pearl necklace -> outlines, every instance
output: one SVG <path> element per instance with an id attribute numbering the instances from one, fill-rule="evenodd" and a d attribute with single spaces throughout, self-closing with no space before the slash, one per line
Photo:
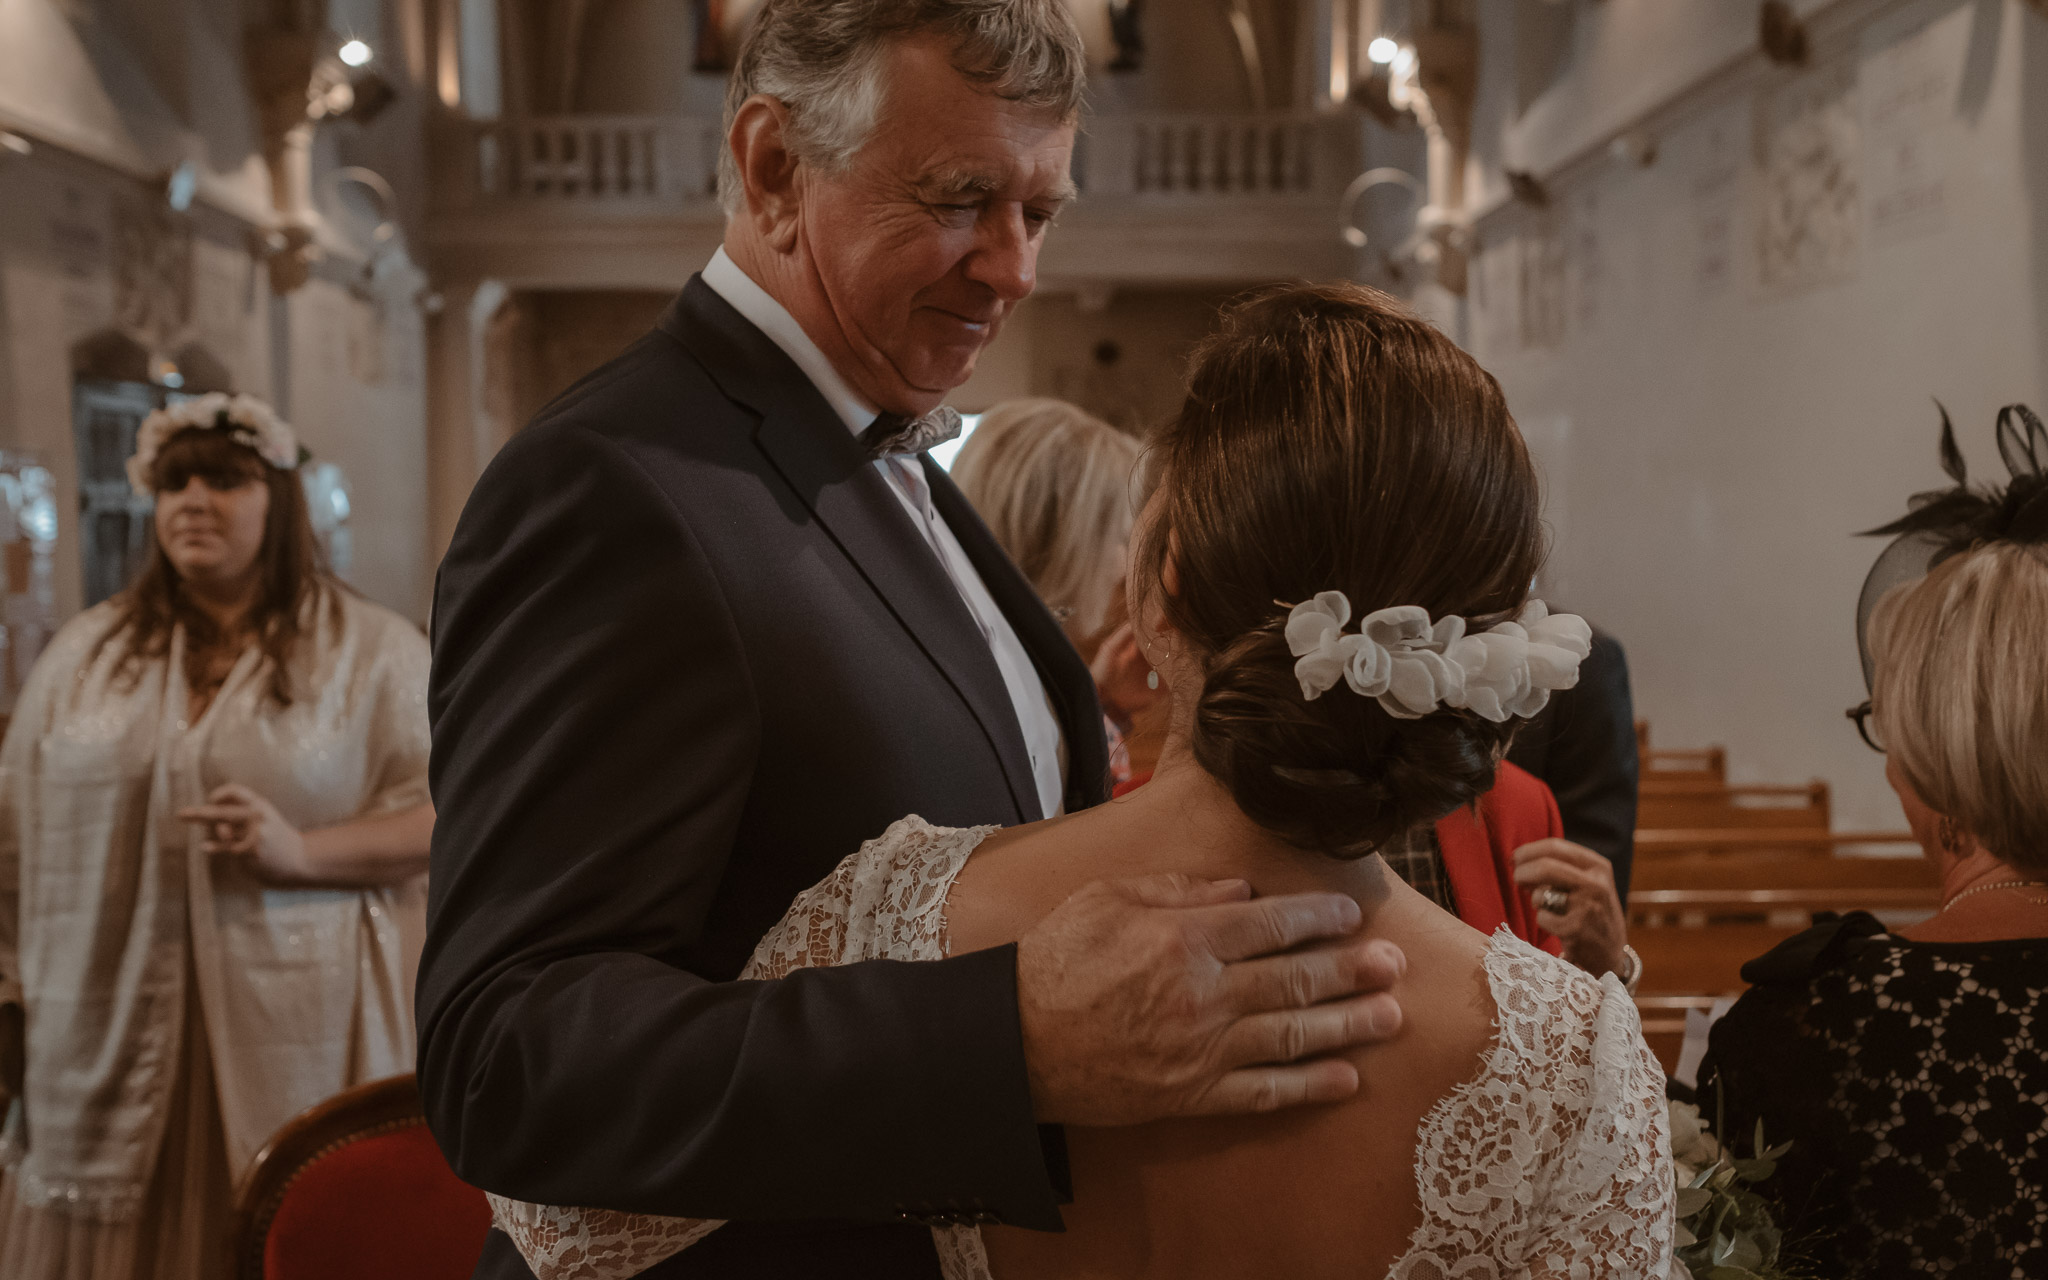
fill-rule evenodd
<path id="1" fill-rule="evenodd" d="M 2016 880 L 1976 886 L 1956 894 L 1943 902 L 1940 910 L 1945 911 L 1957 902 L 1974 894 L 2002 889 L 2041 888 L 2048 888 L 2048 882 L 2023 880 Z M 2028 898 L 2027 902 L 2048 903 L 2048 899 Z"/>

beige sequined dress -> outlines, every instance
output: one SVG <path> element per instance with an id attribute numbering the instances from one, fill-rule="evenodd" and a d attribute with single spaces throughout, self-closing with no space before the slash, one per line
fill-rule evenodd
<path id="1" fill-rule="evenodd" d="M 414 1050 L 410 994 L 423 929 L 424 880 L 371 891 L 266 889 L 236 856 L 202 854 L 199 834 L 174 815 L 230 781 L 254 789 L 301 830 L 414 806 L 427 798 L 426 639 L 400 616 L 337 590 L 317 606 L 293 664 L 294 703 L 279 707 L 261 651 L 246 650 L 203 715 L 189 723 L 181 644 L 133 677 L 117 673 L 115 645 L 94 653 L 114 614 L 102 604 L 63 629 L 31 673 L 0 751 L 0 1001 L 21 1001 L 27 1025 L 24 1089 L 0 1139 L 0 1276 L 12 1280 L 176 1280 L 217 1274 L 231 1186 L 275 1128 L 304 1108 L 356 1083 L 412 1069 Z"/>

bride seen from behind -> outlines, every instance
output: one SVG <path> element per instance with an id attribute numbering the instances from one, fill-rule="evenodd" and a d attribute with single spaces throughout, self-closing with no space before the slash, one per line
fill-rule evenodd
<path id="1" fill-rule="evenodd" d="M 1197 354 L 1184 410 L 1157 435 L 1127 585 L 1142 644 L 1174 695 L 1175 719 L 1153 781 L 1109 805 L 1021 828 L 949 830 L 906 817 L 799 899 L 757 952 L 748 977 L 873 958 L 932 959 L 1016 941 L 1063 901 L 1099 882 L 1166 875 L 1246 882 L 1257 896 L 1332 889 L 1357 900 L 1370 932 L 1399 944 L 1409 964 L 1395 990 L 1405 1024 L 1394 1040 L 1346 1055 L 1363 1086 L 1344 1103 L 1260 1115 L 1067 1130 L 1074 1194 L 1060 1235 L 977 1223 L 976 1206 L 906 1206 L 905 1216 L 930 1221 L 947 1280 L 1065 1277 L 1663 1277 L 1670 1262 L 1672 1192 L 1661 1072 L 1643 1044 L 1633 1005 L 1613 976 L 1597 980 L 1501 931 L 1488 939 L 1403 884 L 1373 850 L 1484 795 L 1516 725 L 1574 677 L 1586 630 L 1526 600 L 1541 552 L 1535 472 L 1495 381 L 1439 332 L 1386 296 L 1351 284 L 1276 288 L 1233 307 Z M 499 1217 L 543 1280 L 633 1273 L 544 1266 L 550 1260 L 617 1258 L 643 1268 L 716 1224 L 499 1204 Z"/>
<path id="2" fill-rule="evenodd" d="M 1662 1275 L 1670 1236 L 1661 1074 L 1642 1045 L 1631 1003 L 1615 981 L 1603 984 L 1506 936 L 1487 939 L 1403 884 L 1372 850 L 1489 789 L 1518 717 L 1483 716 L 1478 688 L 1452 693 L 1464 674 L 1415 657 L 1436 688 L 1368 697 L 1341 680 L 1313 699 L 1312 610 L 1289 609 L 1341 591 L 1357 614 L 1418 605 L 1431 619 L 1462 618 L 1469 633 L 1519 615 L 1541 552 L 1535 474 L 1494 380 L 1431 326 L 1383 296 L 1352 286 L 1291 287 L 1251 300 L 1196 354 L 1191 393 L 1179 418 L 1158 435 L 1127 587 L 1146 654 L 1172 688 L 1177 712 L 1159 768 L 1150 784 L 1098 810 L 1010 831 L 980 841 L 953 884 L 944 912 L 953 953 L 1013 941 L 1062 900 L 1095 879 L 1153 873 L 1247 880 L 1260 895 L 1331 889 L 1355 897 L 1368 931 L 1397 943 L 1409 957 L 1395 992 L 1405 1029 L 1390 1043 L 1349 1055 L 1364 1084 L 1354 1099 L 1294 1115 L 1183 1121 L 1119 1130 L 1069 1128 L 1075 1198 L 1062 1236 L 991 1227 L 982 1233 L 994 1275 L 1041 1276 L 1434 1275 L 1485 1257 L 1475 1275 Z M 1413 717 L 1435 693 L 1472 703 Z"/>

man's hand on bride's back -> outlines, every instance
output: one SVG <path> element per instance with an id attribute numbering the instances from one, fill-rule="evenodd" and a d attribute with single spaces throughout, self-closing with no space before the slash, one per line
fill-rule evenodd
<path id="1" fill-rule="evenodd" d="M 1356 903 L 1340 894 L 1314 893 L 1251 899 L 1243 881 L 1207 882 L 1176 874 L 1089 884 L 1041 921 L 1018 944 L 1018 991 L 1025 1051 L 1036 1114 L 1041 1121 L 1097 1126 L 1135 1124 L 1167 1117 L 1270 1111 L 1302 1103 L 1341 1101 L 1359 1088 L 1357 1069 L 1334 1052 L 1391 1038 L 1401 1027 L 1401 1010 L 1388 991 L 1407 964 L 1393 943 L 1357 937 L 1362 917 Z"/>

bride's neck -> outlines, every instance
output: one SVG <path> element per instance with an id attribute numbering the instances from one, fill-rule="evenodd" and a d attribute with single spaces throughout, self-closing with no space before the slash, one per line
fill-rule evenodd
<path id="1" fill-rule="evenodd" d="M 1356 897 L 1369 913 L 1388 896 L 1392 874 L 1377 855 L 1353 860 L 1332 858 L 1293 847 L 1245 815 L 1224 785 L 1198 763 L 1181 735 L 1170 735 L 1151 780 L 1112 806 L 1126 820 L 1143 826 L 1154 840 L 1176 850 L 1177 869 L 1212 878 L 1242 877 L 1262 894 L 1328 889 Z"/>

